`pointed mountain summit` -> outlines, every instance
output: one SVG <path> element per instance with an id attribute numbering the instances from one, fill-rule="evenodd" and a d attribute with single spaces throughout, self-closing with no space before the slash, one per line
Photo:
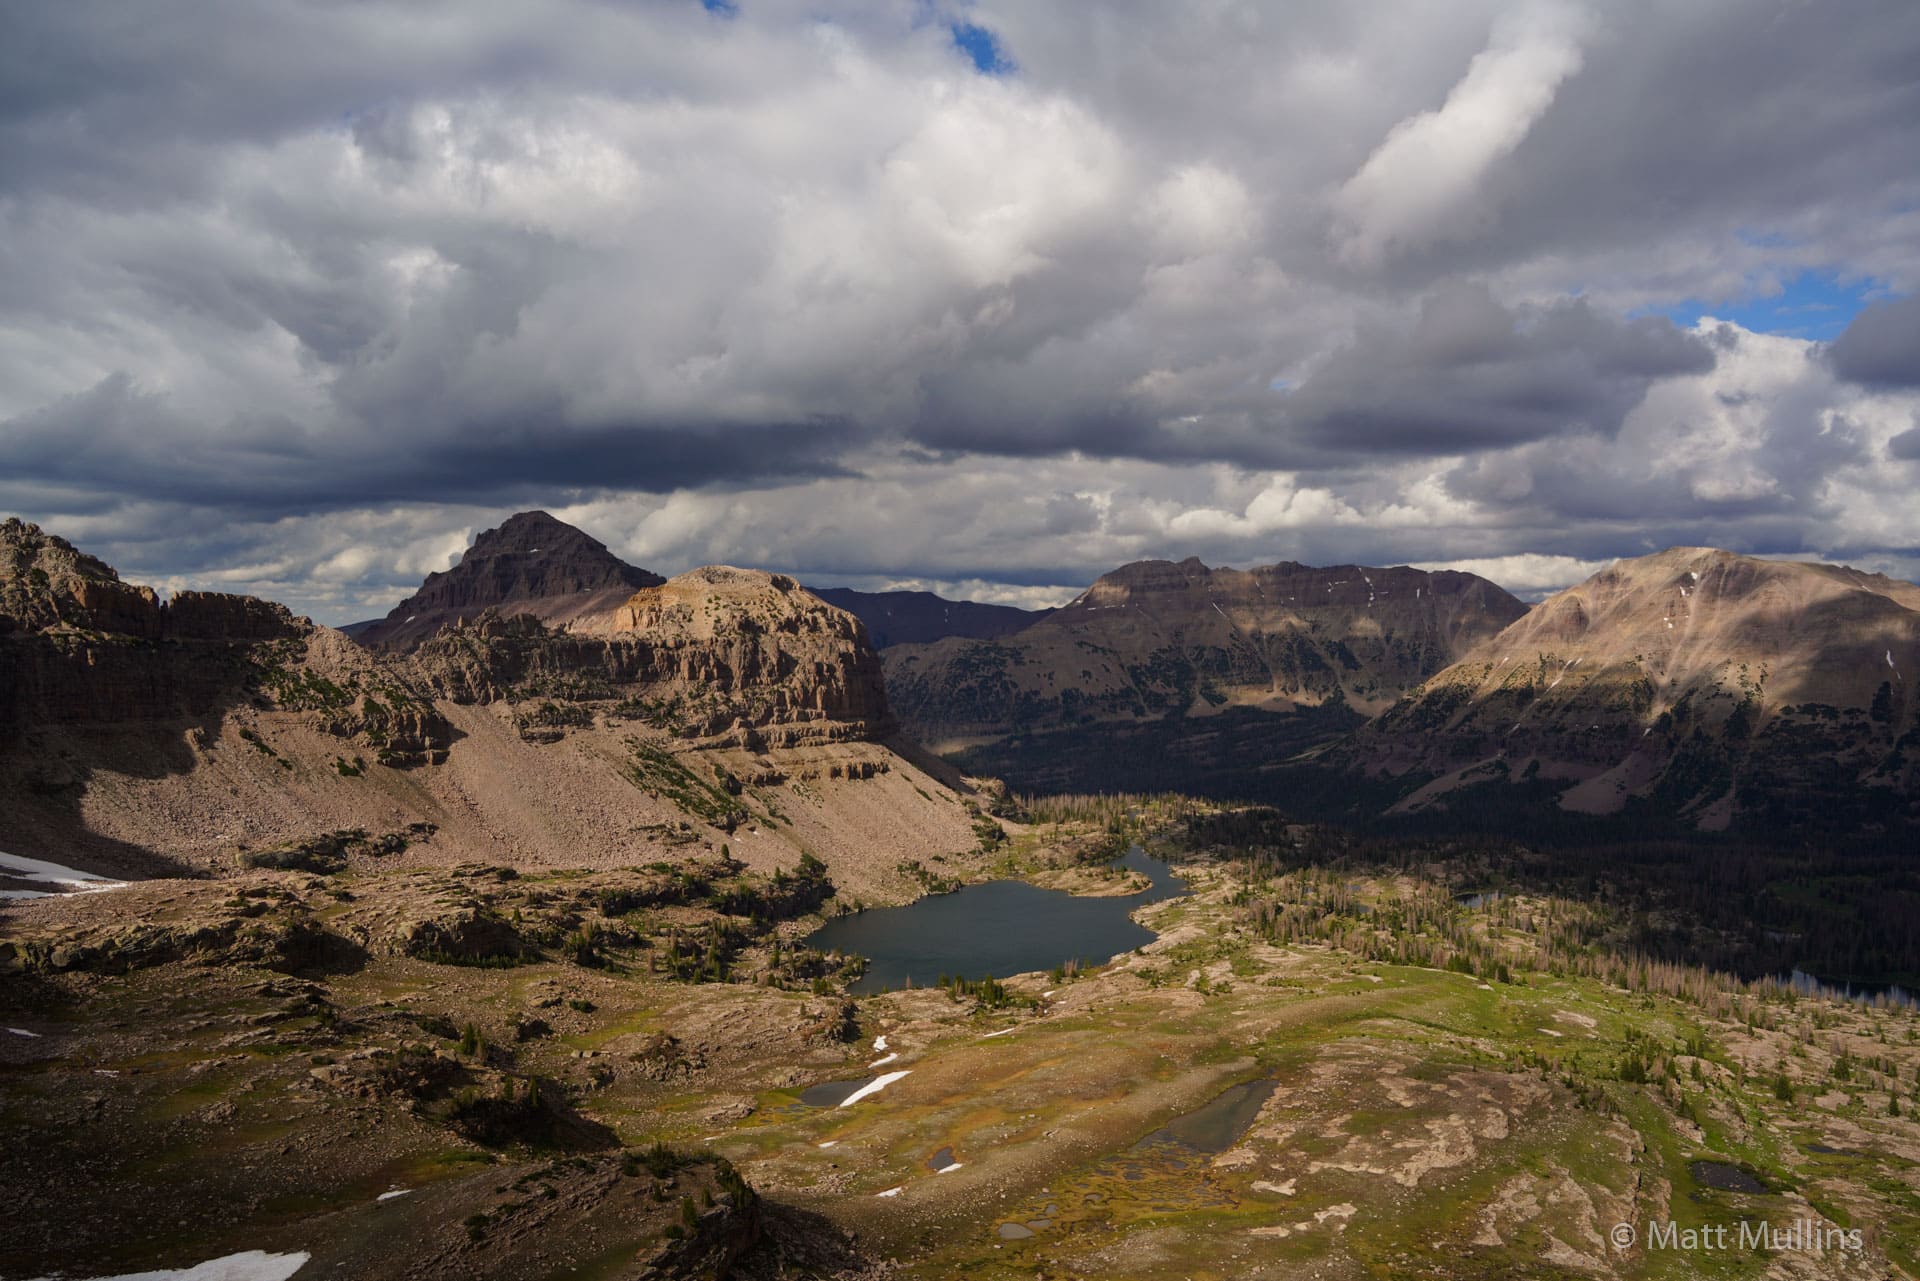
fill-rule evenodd
<path id="1" fill-rule="evenodd" d="M 371 648 L 408 652 L 449 624 L 476 618 L 490 607 L 505 615 L 531 614 L 547 624 L 560 627 L 582 616 L 604 613 L 624 603 L 635 591 L 665 582 L 661 576 L 623 562 L 592 536 L 540 510 L 515 514 L 497 528 L 482 532 L 454 568 L 427 576 L 419 590 L 395 607 L 383 620 L 355 630 L 356 639 Z"/>
<path id="2" fill-rule="evenodd" d="M 1433 779 L 1400 803 L 1403 810 L 1453 804 L 1458 792 L 1492 780 L 1535 783 L 1550 789 L 1563 809 L 1609 814 L 1637 806 L 1714 830 L 1738 821 L 1794 826 L 1915 818 L 1916 767 L 1920 767 L 1920 703 L 1912 684 L 1920 670 L 1920 586 L 1838 565 L 1766 560 L 1715 549 L 1675 548 L 1615 564 L 1550 599 L 1417 689 L 1338 749 L 1369 773 Z"/>

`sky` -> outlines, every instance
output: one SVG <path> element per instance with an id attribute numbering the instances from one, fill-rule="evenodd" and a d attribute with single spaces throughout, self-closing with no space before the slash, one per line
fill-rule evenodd
<path id="1" fill-rule="evenodd" d="M 785 571 L 817 585 L 908 586 L 1015 604 L 1053 604 L 1128 560 L 1462 565 L 1536 598 L 1619 558 L 1678 544 L 1837 560 L 1920 578 L 1920 8 L 1905 0 L 1795 0 L 1160 3 L 1155 0 L 553 0 L 540 6 L 480 0 L 204 0 L 156 22 L 118 2 L 70 0 L 0 10 L 0 512 L 37 521 L 148 583 L 265 594 L 327 623 L 377 616 L 511 511 L 544 507 L 663 574 L 719 561 Z"/>

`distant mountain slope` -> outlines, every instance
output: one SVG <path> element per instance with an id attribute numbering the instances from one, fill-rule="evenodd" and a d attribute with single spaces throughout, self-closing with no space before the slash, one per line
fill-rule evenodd
<path id="1" fill-rule="evenodd" d="M 893 710 L 925 742 L 948 746 L 1033 731 L 1177 716 L 1201 717 L 1234 707 L 1288 712 L 1300 707 L 1347 706 L 1367 712 L 1386 707 L 1409 688 L 1524 614 L 1527 607 L 1494 584 L 1471 574 L 1346 566 L 1321 569 L 1288 562 L 1249 570 L 1215 569 L 1191 560 L 1135 562 L 1105 575 L 1073 602 L 1018 633 L 992 640 L 947 639 L 932 645 L 893 646 L 883 655 Z"/>
<path id="2" fill-rule="evenodd" d="M 1052 610 L 1030 610 L 971 601 L 950 600 L 926 591 L 863 592 L 847 588 L 808 588 L 815 596 L 858 617 L 866 626 L 875 648 L 882 649 L 901 644 L 927 644 L 949 637 L 992 639 L 1011 634 L 1052 614 Z"/>
<path id="3" fill-rule="evenodd" d="M 448 624 L 495 607 L 504 614 L 531 614 L 552 625 L 561 625 L 579 616 L 612 610 L 639 589 L 664 582 L 658 574 L 626 564 L 588 534 L 539 510 L 516 514 L 495 529 L 482 532 L 454 568 L 427 576 L 420 589 L 376 623 L 350 625 L 349 634 L 371 648 L 405 652 L 415 647 Z"/>
<path id="4" fill-rule="evenodd" d="M 1550 784 L 1565 809 L 1612 814 L 1639 802 L 1713 830 L 1740 820 L 1800 826 L 1915 815 L 1916 769 L 1920 767 L 1920 702 L 1911 685 L 1920 670 L 1920 587 L 1841 566 L 1764 560 L 1711 549 L 1676 548 L 1616 564 L 1552 597 L 1463 659 L 1427 681 L 1331 754 L 1373 775 L 1437 777 L 1401 803 L 1403 810 L 1450 804 L 1475 783 L 1496 780 Z"/>

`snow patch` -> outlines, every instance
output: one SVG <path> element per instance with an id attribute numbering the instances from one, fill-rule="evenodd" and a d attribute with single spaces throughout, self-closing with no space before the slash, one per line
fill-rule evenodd
<path id="1" fill-rule="evenodd" d="M 904 1191 L 904 1185 L 900 1185 L 883 1191 L 876 1194 L 879 1198 L 890 1198 L 899 1196 Z"/>
<path id="2" fill-rule="evenodd" d="M 50 886 L 47 890 L 0 890 L 0 898 L 21 899 L 103 892 L 125 888 L 127 883 L 50 862 L 0 852 L 0 876 Z"/>
<path id="3" fill-rule="evenodd" d="M 946 1174 L 963 1168 L 963 1163 L 959 1162 L 954 1162 L 935 1171 L 936 1174 Z"/>
<path id="4" fill-rule="evenodd" d="M 837 1106 L 847 1107 L 884 1089 L 889 1085 L 910 1074 L 909 1069 L 884 1074 L 852 1093 Z"/>
<path id="5" fill-rule="evenodd" d="M 883 1034 L 877 1036 L 874 1040 L 872 1049 L 876 1052 L 885 1052 L 888 1048 L 888 1037 Z"/>
<path id="6" fill-rule="evenodd" d="M 9 1027 L 5 1030 L 15 1036 L 38 1039 L 41 1034 L 29 1030 L 13 1027 Z"/>
<path id="7" fill-rule="evenodd" d="M 260 1251 L 248 1251 L 214 1259 L 186 1269 L 159 1270 L 94 1279 L 97 1281 L 287 1281 L 310 1260 L 308 1252 L 285 1254 L 270 1254 Z"/>
<path id="8" fill-rule="evenodd" d="M 376 1202 L 385 1202 L 407 1196 L 412 1194 L 413 1189 L 397 1189 L 381 1193 L 376 1198 Z"/>
<path id="9" fill-rule="evenodd" d="M 883 1057 L 869 1064 L 869 1069 L 878 1068 L 899 1058 L 898 1053 L 888 1053 Z"/>

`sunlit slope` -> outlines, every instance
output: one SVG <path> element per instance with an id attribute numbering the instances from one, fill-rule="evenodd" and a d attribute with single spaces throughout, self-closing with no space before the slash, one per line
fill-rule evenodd
<path id="1" fill-rule="evenodd" d="M 1891 821 L 1912 816 L 1920 735 L 1912 681 L 1920 669 L 1920 587 L 1842 566 L 1765 560 L 1712 549 L 1678 548 L 1618 563 L 1553 597 L 1402 699 L 1340 750 L 1349 761 L 1374 774 L 1438 776 L 1402 805 L 1418 809 L 1475 782 L 1544 780 L 1561 784 L 1558 803 L 1569 809 L 1608 813 L 1642 800 L 1713 829 L 1740 819 Z"/>

